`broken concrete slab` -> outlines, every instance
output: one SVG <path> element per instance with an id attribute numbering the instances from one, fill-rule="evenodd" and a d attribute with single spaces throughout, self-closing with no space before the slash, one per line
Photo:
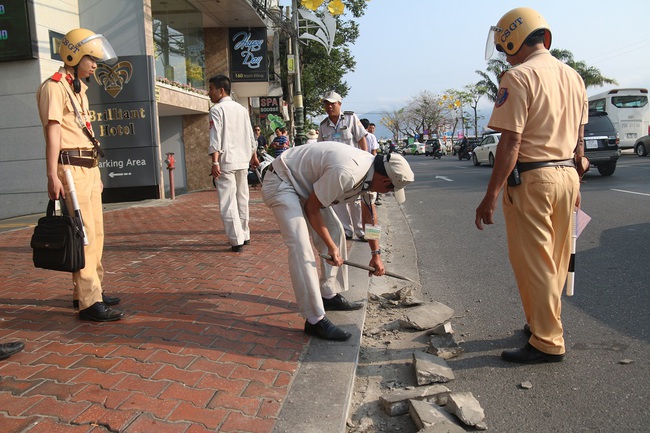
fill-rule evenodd
<path id="1" fill-rule="evenodd" d="M 452 318 L 454 314 L 454 310 L 443 304 L 435 301 L 430 303 L 416 307 L 407 310 L 404 316 L 400 321 L 400 324 L 405 328 L 412 328 L 418 330 L 426 330 L 434 328 L 446 322 Z"/>
<path id="2" fill-rule="evenodd" d="M 442 406 L 446 403 L 447 399 L 446 395 L 451 391 L 446 386 L 440 385 L 433 385 L 429 386 L 417 387 L 412 389 L 398 390 L 381 396 L 379 401 L 382 408 L 389 416 L 395 416 L 409 413 L 409 400 L 418 400 L 432 402 Z"/>
<path id="3" fill-rule="evenodd" d="M 456 357 L 463 353 L 464 349 L 458 344 L 452 334 L 446 334 L 442 335 L 434 335 L 430 336 L 429 345 L 427 352 L 440 357 L 446 360 Z"/>
<path id="4" fill-rule="evenodd" d="M 416 375 L 416 378 L 418 385 L 426 385 L 434 383 L 445 383 L 455 379 L 454 373 L 445 360 L 437 356 L 422 352 L 413 352 L 413 363 Z"/>
<path id="5" fill-rule="evenodd" d="M 430 403 L 417 400 L 409 400 L 409 409 L 412 420 L 418 429 L 424 429 L 428 433 L 465 433 L 465 430 L 454 421 L 452 417 L 441 408 L 436 405 Z"/>
<path id="6" fill-rule="evenodd" d="M 448 395 L 447 405 L 445 407 L 446 411 L 457 416 L 464 424 L 483 430 L 488 428 L 484 421 L 485 415 L 483 410 L 478 401 L 471 392 L 453 392 Z"/>
<path id="7" fill-rule="evenodd" d="M 423 304 L 423 301 L 414 295 L 414 288 L 411 286 L 407 286 L 395 292 L 388 292 L 381 295 L 383 299 L 381 301 L 382 306 L 387 307 L 412 307 Z"/>
<path id="8" fill-rule="evenodd" d="M 448 321 L 429 330 L 425 333 L 428 335 L 435 335 L 454 334 L 453 328 L 452 327 L 451 322 Z"/>

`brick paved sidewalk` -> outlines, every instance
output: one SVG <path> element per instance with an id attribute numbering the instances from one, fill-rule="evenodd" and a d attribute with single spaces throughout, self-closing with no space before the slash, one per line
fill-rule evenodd
<path id="1" fill-rule="evenodd" d="M 71 306 L 72 294 L 69 274 L 33 268 L 29 244 L 32 228 L 0 234 L 0 341 L 23 340 L 26 350 L 0 363 L 0 432 L 121 432 L 125 433 L 271 432 L 309 339 L 302 332 L 303 321 L 297 312 L 286 264 L 287 254 L 271 212 L 261 201 L 260 189 L 251 190 L 251 245 L 241 254 L 231 253 L 218 213 L 216 191 L 205 191 L 179 196 L 176 201 L 157 201 L 105 213 L 106 241 L 104 256 L 106 294 L 121 296 L 125 319 L 110 323 L 80 322 Z"/>

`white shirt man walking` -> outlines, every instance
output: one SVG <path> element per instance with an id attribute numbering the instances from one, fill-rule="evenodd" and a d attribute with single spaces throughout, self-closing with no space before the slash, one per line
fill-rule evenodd
<path id="1" fill-rule="evenodd" d="M 209 79 L 209 96 L 214 105 L 210 110 L 210 138 L 209 153 L 212 159 L 212 167 L 211 174 L 214 178 L 218 194 L 220 211 L 225 231 L 233 252 L 241 252 L 244 245 L 250 244 L 249 217 L 249 193 L 247 177 L 249 164 L 255 168 L 260 165 L 256 155 L 257 141 L 254 135 L 247 109 L 230 98 L 231 88 L 231 82 L 229 78 L 223 75 L 218 75 Z"/>

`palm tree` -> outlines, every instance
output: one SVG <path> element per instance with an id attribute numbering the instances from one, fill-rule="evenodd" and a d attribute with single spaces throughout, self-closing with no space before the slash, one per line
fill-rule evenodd
<path id="1" fill-rule="evenodd" d="M 575 61 L 573 55 L 570 51 L 561 49 L 550 49 L 551 54 L 559 60 L 575 69 L 583 79 L 586 88 L 593 87 L 600 87 L 606 84 L 618 85 L 617 81 L 603 76 L 598 68 L 587 66 L 584 61 Z"/>
<path id="2" fill-rule="evenodd" d="M 490 101 L 495 102 L 499 88 L 499 82 L 502 74 L 509 69 L 509 65 L 501 55 L 501 57 L 489 60 L 486 71 L 475 70 L 483 79 L 476 83 L 476 87 L 481 90 L 481 93 L 487 96 Z M 494 75 L 496 79 L 494 82 L 490 74 Z"/>

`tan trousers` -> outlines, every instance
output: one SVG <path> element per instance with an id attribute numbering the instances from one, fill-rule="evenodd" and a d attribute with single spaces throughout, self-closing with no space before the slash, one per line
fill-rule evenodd
<path id="1" fill-rule="evenodd" d="M 225 231 L 231 246 L 235 246 L 242 245 L 245 241 L 250 239 L 249 222 L 249 192 L 247 175 L 249 171 L 246 169 L 222 172 L 216 183 L 219 200 L 219 204 L 221 216 Z"/>
<path id="2" fill-rule="evenodd" d="M 328 250 L 325 244 L 308 223 L 302 207 L 303 203 L 291 184 L 283 181 L 274 173 L 266 173 L 262 188 L 262 194 L 265 204 L 270 207 L 278 224 L 283 240 L 289 251 L 289 268 L 293 289 L 301 315 L 305 318 L 320 316 L 325 314 L 322 297 L 332 295 L 348 289 L 348 275 L 347 266 L 338 267 L 327 264 L 324 259 L 320 258 L 321 276 L 319 277 L 313 248 L 310 241 L 310 231 L 315 247 L 318 252 L 327 254 Z M 331 207 L 321 209 L 321 214 L 332 239 L 336 242 L 342 258 L 347 260 L 347 251 L 343 228 Z"/>
<path id="3" fill-rule="evenodd" d="M 533 334 L 528 342 L 540 351 L 550 354 L 561 354 L 565 353 L 561 315 L 561 295 L 566 281 L 570 256 L 571 238 L 571 219 L 579 189 L 579 180 L 576 170 L 570 167 L 548 167 L 528 171 L 521 174 L 522 185 L 506 188 L 503 195 L 503 207 L 506 222 L 509 256 L 519 290 L 527 322 Z"/>
<path id="4" fill-rule="evenodd" d="M 69 189 L 64 172 L 64 167 L 70 169 L 76 190 L 76 194 L 83 221 L 88 243 L 85 247 L 85 267 L 79 271 L 72 274 L 73 284 L 73 299 L 79 299 L 80 310 L 90 307 L 95 303 L 102 301 L 102 283 L 104 271 L 102 264 L 102 257 L 104 242 L 104 234 L 103 213 L 101 197 L 101 181 L 99 167 L 90 168 L 58 164 L 58 177 L 62 181 L 66 194 L 66 204 L 69 211 L 73 214 L 73 206 L 69 193 Z"/>

